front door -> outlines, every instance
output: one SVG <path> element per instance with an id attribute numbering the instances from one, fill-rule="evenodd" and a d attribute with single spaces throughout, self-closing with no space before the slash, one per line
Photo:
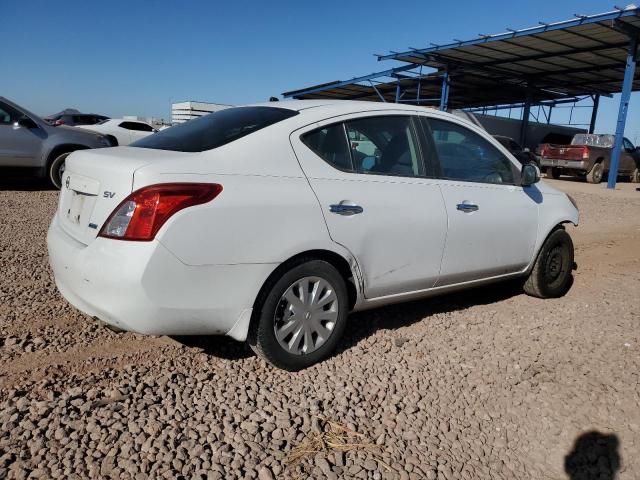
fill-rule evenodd
<path id="1" fill-rule="evenodd" d="M 541 200 L 541 194 L 535 185 L 524 188 L 519 185 L 519 166 L 479 133 L 459 124 L 445 120 L 430 118 L 429 123 L 440 166 L 441 189 L 449 219 L 449 229 L 438 286 L 499 276 L 524 270 L 532 260 L 537 235 L 538 221 L 538 204 Z"/>
<path id="2" fill-rule="evenodd" d="M 17 124 L 18 120 L 22 116 L 21 112 L 0 101 L 0 166 L 15 167 L 34 167 L 38 166 L 39 154 L 44 133 L 41 129 L 37 128 L 31 129 Z"/>
<path id="3" fill-rule="evenodd" d="M 364 291 L 367 299 L 432 288 L 438 279 L 447 226 L 447 219 L 439 186 L 436 180 L 426 178 L 417 126 L 412 116 L 386 114 L 382 116 L 349 116 L 296 131 L 291 136 L 292 145 L 303 169 L 319 201 L 332 239 L 349 250 L 356 258 L 364 279 Z"/>

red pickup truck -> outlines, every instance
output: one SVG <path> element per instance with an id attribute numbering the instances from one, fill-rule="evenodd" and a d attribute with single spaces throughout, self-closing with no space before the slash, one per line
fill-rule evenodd
<path id="1" fill-rule="evenodd" d="M 539 148 L 541 168 L 546 168 L 546 174 L 552 178 L 559 178 L 561 174 L 585 177 L 589 183 L 600 183 L 609 170 L 612 150 L 615 136 L 607 134 L 575 134 L 570 145 L 564 145 L 542 144 Z M 620 159 L 618 172 L 619 176 L 625 176 L 633 182 L 640 183 L 640 147 L 635 147 L 628 139 L 624 138 Z"/>

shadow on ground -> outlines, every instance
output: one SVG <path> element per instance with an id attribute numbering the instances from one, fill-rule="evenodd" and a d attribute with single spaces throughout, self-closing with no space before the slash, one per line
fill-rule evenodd
<path id="1" fill-rule="evenodd" d="M 223 336 L 173 336 L 174 340 L 188 347 L 200 349 L 208 355 L 229 360 L 239 360 L 247 358 L 253 355 L 253 353 L 245 342 L 239 342 L 229 337 Z"/>
<path id="2" fill-rule="evenodd" d="M 488 286 L 470 289 L 440 296 L 386 306 L 372 310 L 352 314 L 345 330 L 344 336 L 337 349 L 338 353 L 348 350 L 364 339 L 372 335 L 379 330 L 395 330 L 401 327 L 405 327 L 426 319 L 431 315 L 467 309 L 475 305 L 486 305 L 499 302 L 523 293 L 521 281 L 506 281 Z"/>
<path id="3" fill-rule="evenodd" d="M 355 346 L 362 340 L 372 335 L 379 330 L 393 330 L 416 323 L 434 314 L 465 309 L 474 305 L 491 304 L 522 294 L 521 282 L 511 281 L 449 294 L 437 297 L 397 304 L 353 314 L 349 317 L 343 338 L 340 342 L 336 354 L 341 353 Z M 238 342 L 228 337 L 218 336 L 177 336 L 171 338 L 188 347 L 201 349 L 205 353 L 220 358 L 232 360 L 244 359 L 254 354 L 244 342 Z"/>
<path id="4" fill-rule="evenodd" d="M 621 459 L 618 449 L 620 443 L 618 437 L 614 434 L 604 434 L 596 431 L 592 431 L 580 435 L 576 440 L 573 449 L 565 458 L 564 467 L 565 471 L 571 480 L 615 480 L 621 464 Z"/>
<path id="5" fill-rule="evenodd" d="M 49 184 L 45 179 L 38 178 L 32 175 L 27 175 L 20 170 L 8 169 L 3 169 L 0 178 L 0 191 L 53 191 L 54 187 Z"/>

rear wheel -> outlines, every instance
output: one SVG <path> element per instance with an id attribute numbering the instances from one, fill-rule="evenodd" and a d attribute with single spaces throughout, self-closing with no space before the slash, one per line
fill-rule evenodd
<path id="1" fill-rule="evenodd" d="M 55 188 L 60 189 L 61 187 L 62 176 L 63 176 L 65 169 L 65 159 L 69 156 L 71 152 L 67 152 L 62 154 L 61 154 L 54 158 L 49 167 L 48 175 L 51 183 Z"/>
<path id="2" fill-rule="evenodd" d="M 574 248 L 570 235 L 562 228 L 558 228 L 549 235 L 541 249 L 531 272 L 524 285 L 524 290 L 527 294 L 541 298 L 551 298 L 563 296 L 569 290 L 571 283 L 571 274 L 574 264 Z"/>
<path id="3" fill-rule="evenodd" d="M 595 163 L 590 172 L 587 173 L 586 177 L 587 183 L 599 184 L 602 180 L 604 172 L 604 168 L 602 163 Z"/>
<path id="4" fill-rule="evenodd" d="M 559 179 L 560 177 L 560 170 L 556 167 L 549 167 L 546 172 L 547 176 L 548 176 L 553 179 Z"/>
<path id="5" fill-rule="evenodd" d="M 291 371 L 303 369 L 325 358 L 334 350 L 344 331 L 349 307 L 347 290 L 345 281 L 335 267 L 324 260 L 304 260 L 293 266 L 281 276 L 268 285 L 259 304 L 259 311 L 254 312 L 254 318 L 248 341 L 255 353 L 274 366 Z"/>

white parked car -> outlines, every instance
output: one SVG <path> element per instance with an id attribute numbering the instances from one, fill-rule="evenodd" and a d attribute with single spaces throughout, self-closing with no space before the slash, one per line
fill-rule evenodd
<path id="1" fill-rule="evenodd" d="M 221 334 L 248 341 L 255 351 L 276 366 L 291 370 L 303 368 L 326 357 L 340 340 L 349 312 L 509 279 L 522 278 L 525 292 L 540 297 L 558 297 L 568 290 L 574 265 L 573 244 L 563 225 L 578 223 L 578 210 L 572 198 L 539 181 L 539 171 L 535 165 L 523 165 L 486 132 L 457 117 L 434 110 L 395 104 L 337 101 L 292 101 L 227 109 L 165 130 L 127 147 L 73 152 L 67 159 L 58 208 L 48 234 L 49 255 L 58 288 L 65 298 L 80 310 L 120 329 L 155 335 Z M 356 147 L 371 142 L 370 157 Z"/>
<path id="2" fill-rule="evenodd" d="M 79 125 L 78 128 L 95 131 L 105 135 L 111 142 L 113 146 L 125 146 L 159 131 L 150 125 L 144 122 L 135 120 L 117 119 L 109 119 L 92 125 Z"/>

